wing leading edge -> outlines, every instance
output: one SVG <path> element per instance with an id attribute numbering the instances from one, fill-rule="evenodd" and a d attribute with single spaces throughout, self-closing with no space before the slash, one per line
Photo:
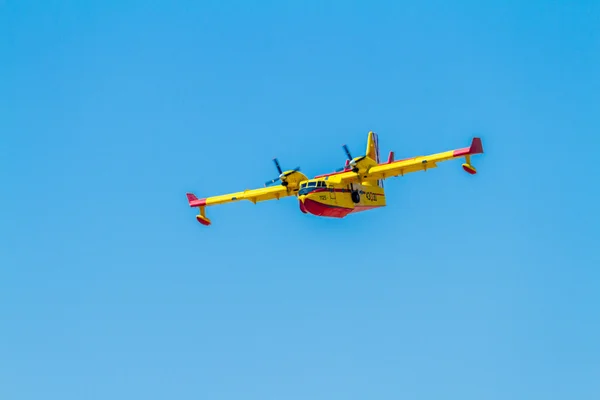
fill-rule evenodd
<path id="1" fill-rule="evenodd" d="M 436 168 L 438 163 L 464 157 L 466 161 L 462 166 L 464 170 L 471 174 L 476 174 L 476 169 L 470 164 L 470 156 L 483 153 L 483 148 L 481 139 L 476 137 L 472 139 L 471 145 L 467 147 L 434 154 L 394 161 L 392 156 L 384 163 L 378 164 L 368 167 L 365 171 L 353 172 L 345 172 L 331 176 L 327 180 L 342 183 L 373 181 L 380 180 L 415 172 L 424 171 L 429 169 Z"/>
<path id="2" fill-rule="evenodd" d="M 210 225 L 211 221 L 206 216 L 205 207 L 210 206 L 246 200 L 250 201 L 254 203 L 282 198 L 294 195 L 295 193 L 282 185 L 248 190 L 199 199 L 192 193 L 186 193 L 188 201 L 190 207 L 199 207 L 199 213 L 196 217 L 199 222 L 204 225 Z"/>
<path id="3" fill-rule="evenodd" d="M 196 207 L 217 205 L 244 200 L 248 200 L 254 203 L 268 200 L 277 199 L 293 195 L 293 193 L 283 186 L 280 185 L 271 187 L 247 190 L 238 192 L 220 195 L 199 199 L 192 193 L 186 193 L 190 207 Z"/>
<path id="4" fill-rule="evenodd" d="M 378 165 L 373 167 L 368 171 L 369 179 L 384 179 L 390 177 L 399 176 L 414 172 L 424 171 L 432 168 L 436 168 L 438 163 L 458 158 L 465 157 L 466 161 L 463 167 L 466 171 L 472 174 L 477 172 L 470 162 L 470 156 L 483 153 L 483 146 L 480 138 L 474 138 L 469 147 L 443 152 L 425 156 L 420 156 L 409 159 Z"/>

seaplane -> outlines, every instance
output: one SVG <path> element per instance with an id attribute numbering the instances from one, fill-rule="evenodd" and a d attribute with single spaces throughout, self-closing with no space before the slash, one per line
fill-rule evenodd
<path id="1" fill-rule="evenodd" d="M 365 154 L 354 158 L 346 144 L 342 146 L 347 158 L 344 166 L 332 172 L 309 178 L 300 171 L 300 167 L 283 171 L 277 158 L 272 159 L 279 174 L 276 178 L 266 182 L 262 188 L 252 189 L 204 198 L 199 198 L 193 193 L 186 193 L 189 206 L 199 210 L 196 218 L 199 223 L 206 226 L 211 225 L 211 221 L 206 215 L 206 207 L 245 200 L 255 203 L 293 197 L 298 198 L 299 208 L 302 213 L 322 217 L 343 218 L 351 214 L 386 206 L 386 200 L 383 181 L 386 179 L 437 168 L 439 163 L 456 159 L 465 159 L 462 168 L 469 174 L 474 175 L 478 172 L 471 162 L 471 156 L 484 153 L 481 138 L 473 137 L 470 146 L 438 153 L 396 160 L 394 152 L 390 151 L 386 162 L 380 161 L 378 135 L 371 130 L 368 134 Z"/>

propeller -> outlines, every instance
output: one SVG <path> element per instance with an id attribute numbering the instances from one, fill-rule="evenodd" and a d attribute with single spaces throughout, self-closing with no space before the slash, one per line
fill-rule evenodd
<path id="1" fill-rule="evenodd" d="M 295 169 L 288 171 L 286 171 L 285 175 L 281 167 L 277 158 L 274 158 L 273 160 L 275 164 L 276 168 L 279 173 L 278 177 L 266 182 L 264 186 L 269 186 L 274 184 L 275 182 L 280 181 L 283 186 L 287 186 L 287 181 L 286 183 L 285 178 L 295 172 L 300 171 L 300 167 L 296 167 Z"/>
<path id="2" fill-rule="evenodd" d="M 273 160 L 280 175 L 281 174 L 283 173 L 283 172 L 281 168 L 277 158 L 274 158 Z"/>
<path id="3" fill-rule="evenodd" d="M 354 158 L 352 157 L 347 145 L 345 144 L 344 143 L 343 148 L 347 156 L 350 161 Z"/>
<path id="4" fill-rule="evenodd" d="M 345 166 L 341 168 L 336 169 L 335 172 L 340 172 L 345 170 L 350 166 L 352 166 L 352 170 L 357 173 L 357 169 L 355 166 L 356 163 L 366 157 L 364 156 L 360 157 L 355 160 L 354 159 L 351 154 L 347 145 L 345 144 L 342 146 L 346 154 L 347 158 L 347 160 Z"/>

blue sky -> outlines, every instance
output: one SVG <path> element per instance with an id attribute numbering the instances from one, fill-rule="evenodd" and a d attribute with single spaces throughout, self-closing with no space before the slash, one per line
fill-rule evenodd
<path id="1" fill-rule="evenodd" d="M 0 168 L 2 180 L 0 242 L 0 397 L 4 399 L 153 399 L 176 398 L 225 399 L 565 399 L 595 399 L 600 396 L 599 233 L 597 166 L 600 96 L 600 3 L 592 1 L 420 2 L 14 1 L 0 0 Z M 475 135 L 482 137 L 486 153 L 473 160 L 480 173 L 473 177 L 461 170 L 459 161 L 444 163 L 437 170 L 386 181 L 387 207 L 335 221 L 302 214 L 295 199 L 259 204 L 239 203 L 207 209 L 214 226 L 198 225 L 184 195 L 191 190 L 200 197 L 257 187 L 277 175 L 271 160 L 276 155 L 285 168 L 299 165 L 308 176 L 331 171 L 344 163 L 343 143 L 358 155 L 364 149 L 368 130 L 378 131 L 382 152 L 406 157 L 465 147 Z"/>

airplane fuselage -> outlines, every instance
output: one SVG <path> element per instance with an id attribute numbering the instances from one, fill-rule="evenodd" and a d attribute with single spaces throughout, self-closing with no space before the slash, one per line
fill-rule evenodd
<path id="1" fill-rule="evenodd" d="M 342 218 L 349 214 L 368 210 L 386 205 L 384 189 L 380 186 L 367 184 L 339 184 L 328 182 L 325 180 L 311 180 L 302 183 L 298 192 L 298 196 L 300 209 L 303 213 L 309 213 L 317 216 Z"/>

